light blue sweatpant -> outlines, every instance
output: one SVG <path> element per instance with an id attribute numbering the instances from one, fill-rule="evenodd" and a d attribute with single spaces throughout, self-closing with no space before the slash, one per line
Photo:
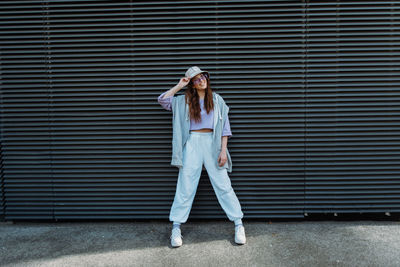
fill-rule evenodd
<path id="1" fill-rule="evenodd" d="M 243 213 L 238 199 L 231 185 L 231 181 L 226 168 L 220 169 L 217 168 L 217 162 L 212 154 L 212 144 L 213 132 L 190 132 L 188 139 L 183 148 L 183 166 L 179 168 L 179 173 L 174 200 L 170 210 L 169 221 L 176 222 L 185 223 L 188 218 L 197 189 L 201 174 L 203 164 L 204 164 L 220 205 L 225 212 L 230 221 L 243 218 Z"/>

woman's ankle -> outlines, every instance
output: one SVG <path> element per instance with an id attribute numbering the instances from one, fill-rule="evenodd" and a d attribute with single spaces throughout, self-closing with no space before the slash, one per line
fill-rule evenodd
<path id="1" fill-rule="evenodd" d="M 173 222 L 173 229 L 178 228 L 180 228 L 181 223 L 177 222 Z"/>
<path id="2" fill-rule="evenodd" d="M 243 225 L 242 220 L 241 219 L 238 219 L 234 220 L 234 222 L 235 226 L 242 225 Z"/>

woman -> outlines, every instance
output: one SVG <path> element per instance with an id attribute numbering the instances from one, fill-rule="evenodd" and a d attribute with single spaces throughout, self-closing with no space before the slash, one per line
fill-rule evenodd
<path id="1" fill-rule="evenodd" d="M 182 239 L 180 224 L 185 223 L 188 218 L 196 192 L 202 169 L 203 163 L 210 178 L 211 183 L 221 206 L 229 218 L 235 225 L 235 243 L 240 244 L 245 244 L 246 240 L 242 222 L 243 214 L 239 201 L 232 187 L 227 171 L 231 171 L 231 162 L 229 153 L 227 149 L 227 140 L 232 135 L 227 114 L 229 109 L 221 97 L 210 89 L 209 72 L 200 70 L 196 65 L 186 71 L 185 77 L 181 78 L 178 84 L 158 97 L 158 101 L 166 110 L 173 111 L 173 125 L 174 131 L 173 156 L 172 165 L 179 167 L 179 173 L 174 201 L 171 208 L 169 219 L 173 224 L 170 238 L 172 247 L 178 247 L 182 245 Z M 180 89 L 187 87 L 184 95 L 174 96 Z M 187 137 L 185 129 L 190 130 Z"/>

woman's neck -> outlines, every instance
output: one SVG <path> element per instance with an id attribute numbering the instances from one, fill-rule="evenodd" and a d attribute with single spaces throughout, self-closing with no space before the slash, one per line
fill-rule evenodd
<path id="1" fill-rule="evenodd" d="M 205 95 L 205 91 L 203 90 L 199 91 L 201 90 L 197 90 L 197 92 L 199 96 L 200 99 L 204 99 Z"/>

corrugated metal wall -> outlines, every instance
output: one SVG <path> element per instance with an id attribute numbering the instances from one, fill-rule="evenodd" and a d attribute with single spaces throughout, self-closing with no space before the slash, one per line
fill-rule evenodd
<path id="1" fill-rule="evenodd" d="M 306 93 L 305 104 L 306 108 L 305 167 L 306 186 L 305 195 L 305 211 L 310 213 L 321 212 L 400 212 L 400 78 L 400 1 L 339 1 L 335 4 L 311 0 L 307 7 L 306 58 Z"/>
<path id="2" fill-rule="evenodd" d="M 398 212 L 400 208 L 400 172 L 399 1 L 1 1 L 1 154 L 2 217 L 7 220 L 24 219 L 160 218 L 167 219 L 175 192 L 178 169 L 171 166 L 172 116 L 157 103 L 158 95 L 174 86 L 190 66 L 196 65 L 210 72 L 212 89 L 223 96 L 230 109 L 230 121 L 233 135 L 228 144 L 233 163 L 232 184 L 241 204 L 246 218 L 303 217 L 305 213 L 336 212 Z M 204 169 L 189 218 L 227 218 L 218 202 Z"/>

